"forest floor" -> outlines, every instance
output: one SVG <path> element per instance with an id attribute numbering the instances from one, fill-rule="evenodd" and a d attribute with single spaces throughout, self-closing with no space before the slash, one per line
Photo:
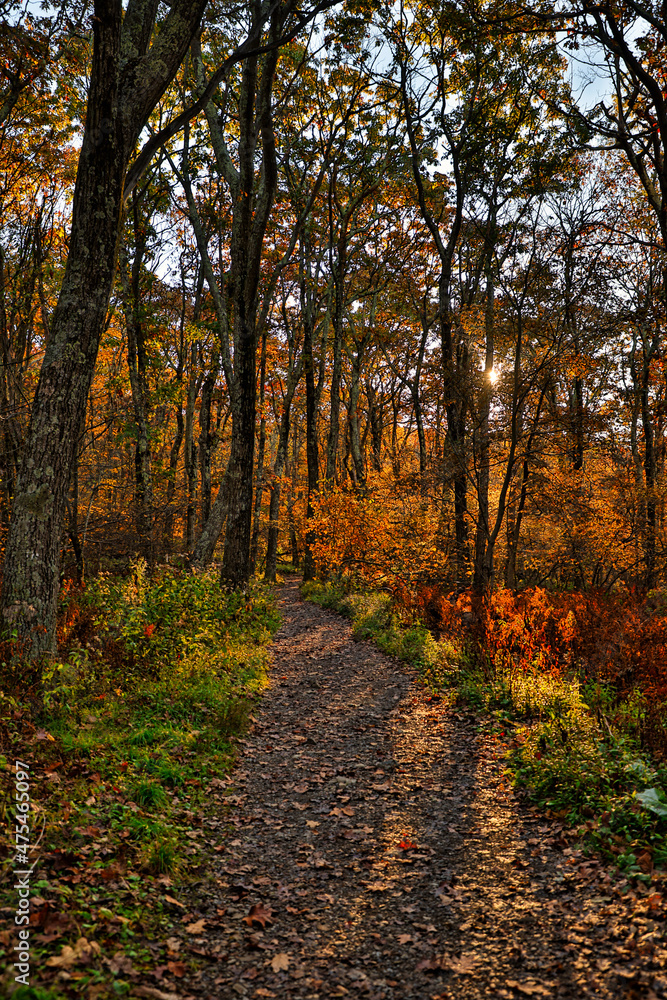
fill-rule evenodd
<path id="1" fill-rule="evenodd" d="M 583 856 L 569 830 L 523 803 L 506 782 L 503 760 L 480 715 L 454 708 L 417 684 L 409 671 L 365 642 L 355 642 L 348 620 L 302 601 L 293 579 L 280 592 L 283 624 L 274 641 L 271 680 L 231 778 L 234 787 L 210 799 L 210 826 L 221 823 L 214 802 L 227 803 L 225 820 L 235 831 L 217 846 L 207 878 L 180 900 L 183 931 L 168 942 L 173 960 L 189 951 L 204 960 L 196 974 L 170 963 L 179 973 L 178 984 L 167 975 L 158 988 L 133 986 L 131 996 L 312 998 L 362 996 L 370 1000 L 452 998 L 667 998 L 663 900 L 659 892 L 629 882 L 598 859 Z"/>

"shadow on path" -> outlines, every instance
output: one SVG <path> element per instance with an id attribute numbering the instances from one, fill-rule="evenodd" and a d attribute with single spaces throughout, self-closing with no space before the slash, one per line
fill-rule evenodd
<path id="1" fill-rule="evenodd" d="M 571 850 L 561 830 L 516 802 L 506 786 L 490 740 L 479 733 L 474 716 L 455 712 L 414 685 L 403 669 L 368 644 L 354 642 L 348 621 L 300 600 L 296 581 L 281 590 L 283 625 L 275 640 L 272 680 L 233 776 L 229 835 L 214 866 L 215 893 L 201 896 L 199 911 L 210 929 L 209 954 L 215 957 L 189 985 L 192 995 L 210 997 L 320 998 L 358 996 L 379 1000 L 450 998 L 653 998 L 667 995 L 659 927 L 641 900 L 619 898 L 609 877 Z"/>

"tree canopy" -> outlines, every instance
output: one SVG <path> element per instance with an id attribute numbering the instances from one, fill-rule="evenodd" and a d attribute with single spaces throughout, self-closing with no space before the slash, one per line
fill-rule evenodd
<path id="1" fill-rule="evenodd" d="M 558 588 L 654 588 L 664 583 L 667 383 L 664 361 L 667 228 L 665 26 L 659 6 L 485 2 L 298 4 L 288 0 L 246 6 L 176 0 L 171 4 L 99 0 L 93 5 L 56 5 L 36 16 L 17 3 L 3 4 L 0 69 L 0 284 L 3 613 L 6 626 L 37 656 L 54 646 L 56 598 L 63 576 L 79 579 L 139 551 L 150 564 L 184 554 L 200 567 L 219 557 L 225 582 L 242 587 L 256 571 L 274 579 L 281 558 L 303 566 L 306 577 L 341 569 L 394 590 L 436 583 L 448 592 L 537 585 Z M 596 70 L 595 96 L 588 100 L 583 63 Z"/>

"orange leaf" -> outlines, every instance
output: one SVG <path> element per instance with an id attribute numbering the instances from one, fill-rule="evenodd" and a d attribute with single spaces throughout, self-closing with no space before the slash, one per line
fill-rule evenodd
<path id="1" fill-rule="evenodd" d="M 254 922 L 258 924 L 264 929 L 267 924 L 273 923 L 272 916 L 272 912 L 269 908 L 265 908 L 263 904 L 259 903 L 252 906 L 247 916 L 241 919 L 251 928 Z"/>

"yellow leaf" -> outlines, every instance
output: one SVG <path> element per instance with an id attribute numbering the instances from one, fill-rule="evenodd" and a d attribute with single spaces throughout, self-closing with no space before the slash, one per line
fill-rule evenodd
<path id="1" fill-rule="evenodd" d="M 86 938 L 82 937 L 77 940 L 74 948 L 67 945 L 63 946 L 60 956 L 53 956 L 46 961 L 47 966 L 67 969 L 76 964 L 87 964 L 91 962 L 93 958 L 101 953 L 101 949 L 98 943 L 93 941 L 89 942 Z"/>

